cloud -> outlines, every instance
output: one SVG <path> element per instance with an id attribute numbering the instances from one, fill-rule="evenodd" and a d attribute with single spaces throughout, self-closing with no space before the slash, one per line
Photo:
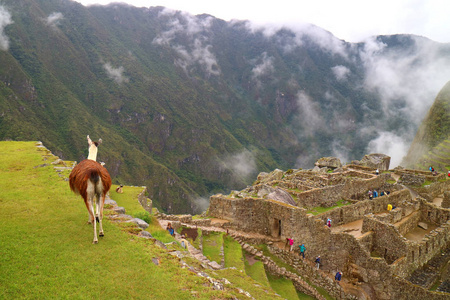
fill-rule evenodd
<path id="1" fill-rule="evenodd" d="M 398 49 L 387 50 L 386 45 L 377 40 L 371 39 L 367 40 L 364 49 L 360 52 L 360 56 L 364 64 L 365 70 L 365 87 L 370 91 L 375 92 L 380 95 L 381 102 L 383 106 L 383 110 L 386 115 L 397 115 L 399 109 L 393 109 L 395 105 L 403 107 L 403 112 L 417 125 L 422 119 L 428 109 L 440 90 L 450 78 L 450 58 L 440 53 L 438 49 L 439 45 L 426 39 L 418 38 L 413 38 L 413 50 L 409 53 L 405 53 L 404 49 Z"/>
<path id="2" fill-rule="evenodd" d="M 337 80 L 338 81 L 345 81 L 350 73 L 350 71 L 347 67 L 340 65 L 339 65 L 331 68 L 331 69 Z"/>
<path id="3" fill-rule="evenodd" d="M 11 14 L 7 11 L 5 7 L 1 6 L 0 7 L 0 50 L 8 51 L 9 47 L 9 38 L 5 35 L 4 30 L 5 27 L 13 23 L 12 19 L 11 18 Z"/>
<path id="4" fill-rule="evenodd" d="M 243 177 L 241 178 L 247 179 L 251 177 L 257 170 L 255 159 L 254 155 L 249 150 L 243 150 L 242 152 L 236 153 L 232 155 L 225 156 L 222 160 L 222 167 L 229 170 L 238 177 Z"/>
<path id="5" fill-rule="evenodd" d="M 312 101 L 311 97 L 304 91 L 299 91 L 296 97 L 299 113 L 297 121 L 302 128 L 302 135 L 309 137 L 313 136 L 316 131 L 323 130 L 325 129 L 325 120 L 322 118 L 318 104 Z"/>
<path id="6" fill-rule="evenodd" d="M 212 51 L 212 45 L 208 44 L 208 39 L 206 35 L 202 34 L 203 31 L 207 31 L 211 26 L 213 18 L 209 17 L 203 18 L 195 17 L 187 13 L 178 12 L 168 9 L 164 9 L 158 16 L 168 18 L 167 23 L 167 29 L 159 34 L 153 39 L 152 43 L 158 45 L 169 46 L 180 56 L 175 60 L 175 64 L 183 68 L 188 75 L 192 67 L 196 64 L 200 65 L 203 70 L 209 75 L 220 75 L 221 73 L 217 60 Z M 186 47 L 176 42 L 176 37 L 187 38 L 188 42 Z"/>
<path id="7" fill-rule="evenodd" d="M 274 61 L 273 57 L 268 57 L 267 53 L 263 52 L 259 59 L 257 60 L 261 62 L 255 66 L 252 70 L 252 77 L 257 83 L 257 87 L 262 87 L 262 82 L 258 79 L 261 77 L 272 74 L 274 70 L 273 59 Z"/>
<path id="8" fill-rule="evenodd" d="M 289 30 L 292 34 L 288 35 L 284 35 L 283 40 L 278 37 L 277 44 L 286 52 L 293 51 L 298 47 L 302 46 L 306 40 L 310 40 L 320 47 L 322 50 L 334 55 L 339 55 L 347 59 L 348 57 L 347 44 L 343 41 L 337 38 L 331 33 L 315 25 L 301 22 L 294 24 L 266 24 L 262 25 L 248 21 L 242 24 L 250 31 L 254 33 L 259 32 L 263 33 L 266 37 L 270 38 L 275 36 L 282 30 Z M 242 23 L 235 22 L 234 25 L 238 24 L 241 25 Z"/>
<path id="9" fill-rule="evenodd" d="M 199 214 L 205 212 L 209 207 L 209 203 L 210 205 L 209 199 L 201 197 L 195 197 L 193 201 L 192 200 L 191 208 L 194 212 Z"/>
<path id="10" fill-rule="evenodd" d="M 123 66 L 121 66 L 118 68 L 113 68 L 110 63 L 105 63 L 103 66 L 107 73 L 108 77 L 115 81 L 117 84 L 121 84 L 124 82 L 129 82 L 129 79 L 123 75 L 124 70 Z"/>
<path id="11" fill-rule="evenodd" d="M 401 137 L 392 132 L 387 132 L 383 131 L 378 133 L 378 137 L 369 142 L 366 153 L 370 154 L 371 153 L 380 153 L 389 155 L 391 158 L 390 168 L 394 168 L 400 164 L 404 156 L 407 152 L 409 147 L 409 142 L 405 140 Z"/>
<path id="12" fill-rule="evenodd" d="M 55 28 L 60 24 L 60 19 L 61 21 L 64 17 L 62 13 L 60 12 L 54 12 L 48 16 L 46 20 L 47 25 L 52 27 Z"/>

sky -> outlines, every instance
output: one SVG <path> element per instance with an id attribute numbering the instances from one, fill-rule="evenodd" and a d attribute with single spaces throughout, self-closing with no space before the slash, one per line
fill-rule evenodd
<path id="1" fill-rule="evenodd" d="M 279 0 L 275 1 L 261 0 L 226 0 L 222 1 L 202 0 L 123 0 L 119 1 L 103 0 L 75 0 L 84 5 L 99 4 L 103 5 L 113 2 L 123 2 L 139 7 L 163 6 L 171 9 L 184 11 L 194 15 L 206 13 L 227 21 L 234 19 L 243 20 L 249 20 L 258 24 L 284 24 L 293 26 L 297 24 L 310 23 L 329 31 L 335 36 L 348 42 L 360 42 L 371 36 L 390 34 L 413 34 L 423 36 L 442 43 L 450 43 L 450 19 L 447 14 L 450 9 L 450 1 L 446 0 L 381 0 L 375 1 L 353 0 L 296 0 Z"/>

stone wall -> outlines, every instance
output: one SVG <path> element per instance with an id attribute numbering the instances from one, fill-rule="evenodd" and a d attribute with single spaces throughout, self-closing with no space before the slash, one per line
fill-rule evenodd
<path id="1" fill-rule="evenodd" d="M 378 220 L 372 215 L 368 215 L 364 217 L 363 223 L 362 232 L 367 232 L 372 231 L 374 235 L 373 240 L 371 251 L 375 251 L 379 255 L 385 259 L 388 264 L 391 264 L 395 261 L 403 256 L 407 251 L 407 246 L 404 239 L 400 234 L 397 228 L 392 224 L 385 223 Z"/>
<path id="2" fill-rule="evenodd" d="M 387 210 L 388 203 L 397 206 L 395 207 L 400 207 L 404 201 L 407 201 L 411 199 L 409 191 L 405 190 L 402 190 L 391 193 L 389 196 L 383 196 L 375 198 L 372 200 L 358 201 L 360 202 L 354 204 L 336 208 L 332 210 L 316 216 L 321 219 L 325 225 L 325 223 L 327 218 L 331 218 L 333 226 L 340 225 L 352 222 L 363 218 L 365 214 L 375 213 L 379 213 Z"/>
<path id="3" fill-rule="evenodd" d="M 152 214 L 152 200 L 147 197 L 147 187 L 144 187 L 144 189 L 138 196 L 138 200 L 142 207 L 150 214 Z"/>
<path id="4" fill-rule="evenodd" d="M 367 177 L 368 174 L 351 171 L 344 173 L 343 181 L 342 179 L 339 184 L 313 189 L 303 192 L 294 193 L 298 200 L 298 206 L 307 208 L 320 207 L 329 207 L 335 205 L 340 199 L 358 198 L 366 194 L 369 189 L 377 189 L 384 185 L 387 180 L 390 179 L 390 174 L 382 174 L 378 176 L 371 176 Z"/>
<path id="5" fill-rule="evenodd" d="M 395 224 L 395 226 L 400 234 L 403 236 L 405 235 L 413 229 L 417 227 L 417 225 L 421 218 L 421 212 L 417 211 L 408 216 L 405 216 L 401 221 Z"/>
<path id="6" fill-rule="evenodd" d="M 450 208 L 450 191 L 445 191 L 443 194 L 443 199 L 441 205 L 442 208 Z"/>
<path id="7" fill-rule="evenodd" d="M 390 280 L 391 284 L 391 291 L 392 299 L 405 300 L 425 299 L 428 300 L 448 300 L 449 298 L 448 294 L 434 291 L 429 291 L 402 278 L 398 277 L 394 277 Z"/>
<path id="8" fill-rule="evenodd" d="M 430 203 L 423 202 L 421 206 L 422 219 L 433 224 L 440 225 L 447 223 L 450 219 L 450 209 L 445 209 L 439 208 L 434 205 Z"/>

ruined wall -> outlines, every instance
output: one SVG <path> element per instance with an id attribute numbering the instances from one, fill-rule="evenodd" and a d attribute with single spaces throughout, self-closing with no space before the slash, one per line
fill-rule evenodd
<path id="1" fill-rule="evenodd" d="M 450 209 L 445 209 L 439 208 L 434 205 L 430 203 L 423 202 L 421 206 L 422 219 L 434 224 L 439 225 L 447 223 L 450 219 Z"/>
<path id="2" fill-rule="evenodd" d="M 374 235 L 371 252 L 374 251 L 380 256 L 386 260 L 388 264 L 392 264 L 396 260 L 403 256 L 407 251 L 407 247 L 406 243 L 404 239 L 400 234 L 398 230 L 394 225 L 382 222 L 378 220 L 372 215 L 365 216 L 363 221 L 362 232 L 372 231 Z"/>
<path id="3" fill-rule="evenodd" d="M 441 196 L 444 192 L 450 189 L 450 180 L 446 180 L 445 174 L 441 174 L 437 176 L 432 176 L 430 175 L 426 176 L 420 175 L 416 175 L 420 178 L 424 179 L 423 182 L 428 181 L 432 182 L 434 183 L 430 185 L 426 185 L 422 187 L 421 186 L 413 188 L 419 193 L 419 194 L 426 198 L 430 200 L 433 198 Z M 407 182 L 403 184 L 408 184 Z M 413 185 L 414 187 L 414 184 L 410 184 Z"/>
<path id="4" fill-rule="evenodd" d="M 339 184 L 317 188 L 302 192 L 294 193 L 298 200 L 298 206 L 307 208 L 320 207 L 329 207 L 335 205 L 340 200 L 365 195 L 369 189 L 378 189 L 390 178 L 390 174 L 382 174 L 378 176 L 370 176 L 367 179 L 367 174 L 350 171 L 346 173 L 345 172 L 340 184 Z"/>
<path id="5" fill-rule="evenodd" d="M 418 221 L 419 223 L 421 216 L 421 214 L 418 210 L 407 217 L 405 217 L 399 222 L 395 224 L 395 226 L 400 234 L 403 236 L 407 234 L 408 232 L 417 227 Z"/>
<path id="6" fill-rule="evenodd" d="M 147 199 L 146 193 L 147 195 L 147 187 L 144 187 L 144 189 L 138 196 L 138 201 L 145 210 L 151 214 L 152 214 L 152 200 L 148 198 Z"/>
<path id="7" fill-rule="evenodd" d="M 371 200 L 360 201 L 354 204 L 336 208 L 330 211 L 321 214 L 317 216 L 325 223 L 327 218 L 332 218 L 332 225 L 335 226 L 352 222 L 363 218 L 365 214 L 375 213 L 379 213 L 387 210 L 387 205 L 390 204 L 400 207 L 404 201 L 410 200 L 411 198 L 409 191 L 405 190 L 402 190 L 391 193 L 389 196 L 384 196 L 375 198 Z"/>
<path id="8" fill-rule="evenodd" d="M 390 292 L 392 296 L 392 299 L 405 300 L 425 299 L 430 300 L 448 300 L 449 297 L 448 294 L 439 292 L 426 290 L 418 285 L 415 285 L 408 281 L 402 278 L 398 277 L 393 277 L 390 281 L 391 283 Z"/>

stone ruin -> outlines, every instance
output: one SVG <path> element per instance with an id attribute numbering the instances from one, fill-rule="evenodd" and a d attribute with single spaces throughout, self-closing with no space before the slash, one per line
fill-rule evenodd
<path id="1" fill-rule="evenodd" d="M 321 286 L 337 299 L 449 299 L 450 281 L 447 270 L 450 258 L 441 260 L 441 268 L 436 273 L 432 284 L 442 282 L 435 292 L 430 290 L 430 283 L 419 285 L 414 280 L 427 265 L 449 249 L 450 211 L 448 207 L 450 196 L 448 192 L 450 181 L 440 174 L 434 176 L 428 172 L 397 168 L 389 171 L 390 157 L 380 154 L 366 155 L 361 161 L 342 166 L 339 159 L 319 159 L 314 170 L 276 170 L 270 173 L 261 173 L 254 184 L 241 191 L 234 191 L 227 195 L 215 195 L 210 198 L 210 206 L 207 212 L 209 217 L 223 220 L 219 226 L 238 232 L 257 235 L 260 240 L 256 241 L 249 238 L 248 242 L 266 242 L 273 254 L 295 267 L 300 274 L 315 284 Z M 298 262 L 298 256 L 283 249 L 285 239 L 293 237 L 296 250 L 301 243 L 306 245 L 306 260 L 311 261 L 320 254 L 323 264 L 320 271 Z M 329 279 L 339 270 L 345 275 L 341 286 Z M 369 199 L 368 190 L 379 192 L 377 197 Z M 328 227 L 324 224 L 329 217 L 332 221 L 332 226 Z M 380 169 L 380 174 L 376 176 L 375 169 Z"/>

